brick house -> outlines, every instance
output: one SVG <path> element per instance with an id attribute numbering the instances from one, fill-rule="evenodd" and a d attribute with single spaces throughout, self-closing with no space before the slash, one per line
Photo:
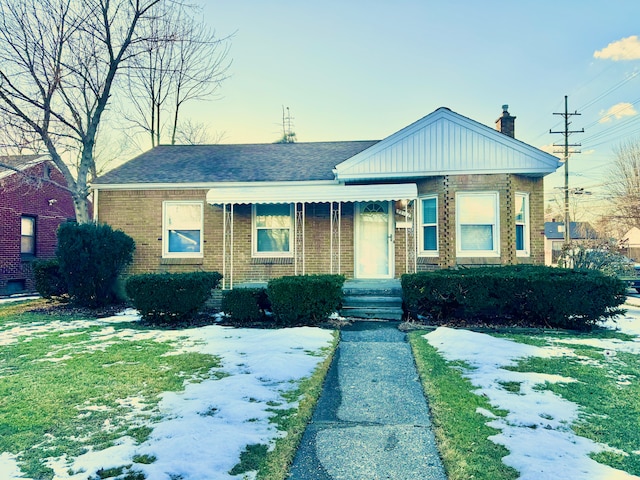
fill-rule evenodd
<path id="1" fill-rule="evenodd" d="M 287 274 L 342 273 L 348 278 L 365 279 L 395 278 L 404 273 L 463 265 L 544 264 L 543 177 L 559 168 L 559 159 L 514 138 L 514 119 L 504 106 L 495 130 L 443 107 L 380 141 L 325 142 L 283 144 L 159 146 L 135 158 L 93 182 L 96 219 L 131 234 L 137 246 L 131 273 L 165 271 L 214 270 L 223 273 L 226 289 L 235 283 L 263 281 Z"/>
<path id="2" fill-rule="evenodd" d="M 54 257 L 57 243 L 57 231 L 59 224 L 75 217 L 73 202 L 70 195 L 66 190 L 42 179 L 50 179 L 62 185 L 66 183 L 61 173 L 45 155 L 0 156 L 0 163 L 10 165 L 21 171 L 0 167 L 0 295 L 34 291 L 34 283 L 32 271 L 32 262 L 37 259 L 46 259 Z"/>

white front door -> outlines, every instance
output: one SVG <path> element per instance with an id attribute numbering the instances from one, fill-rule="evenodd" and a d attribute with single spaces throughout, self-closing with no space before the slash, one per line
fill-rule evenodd
<path id="1" fill-rule="evenodd" d="M 390 213 L 390 202 L 358 202 L 356 206 L 355 256 L 355 278 L 391 278 L 393 274 L 393 261 L 394 257 L 393 240 L 393 227 L 392 223 L 393 217 Z"/>

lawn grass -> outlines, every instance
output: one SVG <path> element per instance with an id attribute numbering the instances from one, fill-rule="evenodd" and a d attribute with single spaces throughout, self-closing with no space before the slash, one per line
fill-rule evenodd
<path id="1" fill-rule="evenodd" d="M 490 480 L 510 480 L 518 478 L 518 472 L 502 463 L 501 459 L 509 453 L 507 449 L 488 440 L 488 436 L 495 435 L 499 431 L 487 426 L 487 418 L 476 412 L 476 408 L 483 408 L 499 416 L 506 414 L 490 406 L 486 398 L 473 394 L 474 388 L 468 380 L 462 377 L 461 368 L 469 368 L 463 362 L 446 362 L 423 337 L 425 332 L 416 331 L 409 334 L 409 339 L 423 387 L 428 398 L 433 420 L 434 429 L 440 452 L 449 480 L 485 479 Z"/>
<path id="2" fill-rule="evenodd" d="M 326 357 L 316 368 L 313 374 L 300 382 L 297 388 L 282 393 L 283 399 L 290 403 L 297 402 L 297 408 L 284 409 L 280 408 L 281 404 L 273 404 L 269 410 L 273 413 L 271 420 L 284 435 L 277 439 L 273 448 L 269 450 L 268 445 L 249 445 L 241 457 L 240 462 L 229 472 L 234 475 L 257 470 L 257 480 L 284 480 L 287 476 L 290 467 L 307 425 L 311 418 L 323 387 L 323 383 L 331 364 L 339 339 L 339 333 L 336 331 L 331 345 L 322 350 L 321 355 Z"/>
<path id="3" fill-rule="evenodd" d="M 571 349 L 575 354 L 549 358 L 533 357 L 520 360 L 515 367 L 504 367 L 508 370 L 558 375 L 577 380 L 573 382 L 541 384 L 538 389 L 550 391 L 580 406 L 579 418 L 571 427 L 574 433 L 616 449 L 590 455 L 594 460 L 640 477 L 640 457 L 637 452 L 640 441 L 640 355 L 610 350 L 584 344 L 584 340 L 634 341 L 635 337 L 609 330 L 596 330 L 590 333 L 557 332 L 533 334 L 494 334 L 494 336 L 540 347 L 555 346 Z M 423 338 L 424 332 L 409 333 L 409 339 L 432 413 L 436 436 L 448 476 L 451 480 L 471 478 L 488 480 L 518 478 L 518 472 L 502 464 L 501 460 L 508 452 L 504 447 L 494 444 L 487 438 L 498 431 L 486 426 L 487 418 L 476 413 L 476 407 L 484 408 L 499 416 L 505 414 L 490 407 L 486 399 L 471 392 L 477 389 L 462 375 L 462 371 L 470 368 L 462 362 L 448 362 Z M 501 386 L 508 391 L 519 394 L 520 386 L 519 382 L 506 382 Z"/>
<path id="4" fill-rule="evenodd" d="M 617 449 L 590 455 L 594 460 L 640 477 L 640 457 L 637 453 L 640 445 L 640 360 L 639 355 L 622 352 L 612 352 L 599 347 L 573 344 L 556 338 L 552 339 L 546 338 L 547 344 L 555 343 L 573 349 L 577 357 L 549 358 L 541 358 L 535 357 L 521 360 L 518 365 L 508 369 L 521 372 L 552 373 L 572 378 L 578 381 L 569 383 L 543 384 L 540 389 L 548 390 L 568 400 L 581 406 L 581 413 L 577 422 L 573 424 L 572 428 L 576 434 Z M 597 332 L 581 338 L 607 339 L 624 337 L 612 337 L 609 333 L 601 334 Z M 511 340 L 522 341 L 520 337 L 511 335 Z"/>
<path id="5" fill-rule="evenodd" d="M 65 455 L 73 457 L 86 452 L 88 444 L 99 450 L 112 445 L 115 440 L 128 435 L 140 443 L 148 438 L 152 429 L 144 425 L 153 416 L 162 392 L 183 390 L 185 379 L 196 381 L 212 377 L 211 369 L 221 366 L 218 357 L 193 352 L 167 355 L 175 349 L 170 343 L 151 340 L 128 340 L 112 336 L 106 341 L 98 333 L 105 327 L 77 322 L 70 328 L 59 331 L 44 328 L 0 347 L 0 451 L 17 455 L 22 472 L 29 478 L 47 480 L 53 478 L 53 470 L 44 463 L 43 459 Z M 0 333 L 27 324 L 45 327 L 61 318 L 54 315 L 24 312 L 25 305 L 0 306 Z M 144 408 L 134 408 L 132 404 L 142 404 Z"/>

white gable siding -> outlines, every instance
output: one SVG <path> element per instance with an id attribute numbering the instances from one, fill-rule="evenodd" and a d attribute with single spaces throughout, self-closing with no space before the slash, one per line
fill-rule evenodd
<path id="1" fill-rule="evenodd" d="M 543 176 L 556 170 L 559 165 L 558 159 L 553 156 L 448 110 L 442 108 L 394 134 L 337 166 L 335 171 L 339 180 L 345 180 L 414 177 L 449 174 L 499 173 L 514 173 Z"/>

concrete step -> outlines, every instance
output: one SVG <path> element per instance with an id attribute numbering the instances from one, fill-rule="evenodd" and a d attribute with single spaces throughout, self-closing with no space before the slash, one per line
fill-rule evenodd
<path id="1" fill-rule="evenodd" d="M 343 317 L 389 320 L 398 321 L 402 320 L 403 312 L 401 308 L 388 307 L 370 308 L 343 307 L 340 313 Z"/>
<path id="2" fill-rule="evenodd" d="M 402 308 L 402 298 L 398 296 L 377 296 L 351 295 L 349 296 L 345 296 L 343 300 L 343 305 L 351 307 L 389 307 Z"/>

